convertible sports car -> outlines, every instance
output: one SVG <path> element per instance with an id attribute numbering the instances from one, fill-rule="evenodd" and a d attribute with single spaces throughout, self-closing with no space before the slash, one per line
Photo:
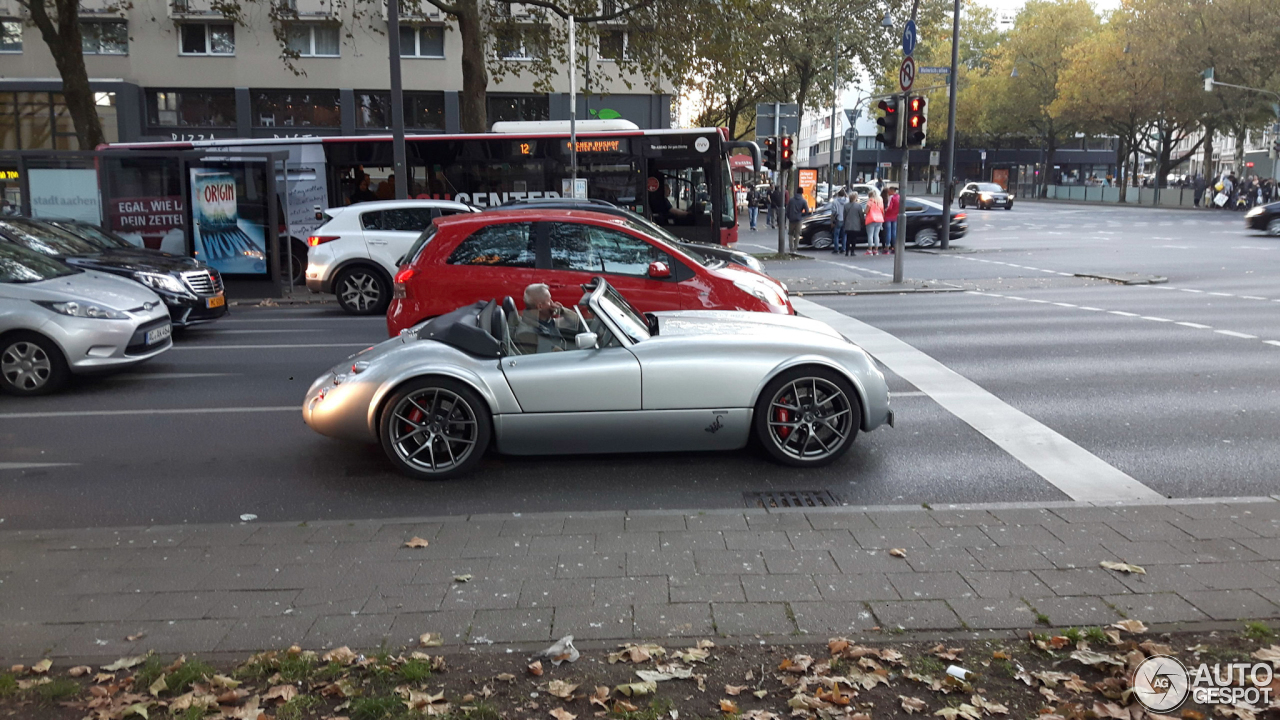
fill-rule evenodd
<path id="1" fill-rule="evenodd" d="M 739 449 L 753 436 L 776 461 L 795 467 L 816 467 L 835 461 L 849 449 L 859 429 L 869 431 L 894 421 L 884 377 L 869 356 L 825 323 L 789 315 L 724 311 L 674 311 L 642 315 L 601 276 L 582 286 L 585 293 L 576 309 L 546 303 L 519 313 L 511 297 L 467 306 L 402 331 L 398 336 L 355 355 L 314 381 L 305 398 L 302 417 L 315 431 L 334 437 L 380 444 L 400 471 L 415 478 L 438 479 L 459 475 L 475 467 L 493 440 L 499 452 L 518 455 Z"/>

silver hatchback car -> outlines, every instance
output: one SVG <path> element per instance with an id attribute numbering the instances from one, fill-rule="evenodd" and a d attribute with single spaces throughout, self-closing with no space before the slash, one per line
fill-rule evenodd
<path id="1" fill-rule="evenodd" d="M 0 391 L 16 395 L 37 395 L 55 391 L 65 383 L 71 374 L 85 374 L 124 368 L 151 358 L 171 348 L 171 325 L 167 308 L 155 293 L 130 280 L 93 271 L 72 268 L 52 258 L 13 244 L 0 243 Z"/>

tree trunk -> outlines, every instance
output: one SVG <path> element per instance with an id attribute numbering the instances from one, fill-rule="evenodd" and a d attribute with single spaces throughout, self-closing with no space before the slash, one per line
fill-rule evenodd
<path id="1" fill-rule="evenodd" d="M 1239 179 L 1243 180 L 1246 176 L 1246 170 L 1244 161 L 1246 132 L 1244 129 L 1237 129 L 1235 135 L 1234 166 L 1234 171 Z"/>
<path id="2" fill-rule="evenodd" d="M 1116 153 L 1117 176 L 1116 180 L 1119 188 L 1119 203 L 1123 204 L 1126 200 L 1128 153 L 1128 148 L 1129 144 L 1126 139 L 1118 138 Z"/>
<path id="3" fill-rule="evenodd" d="M 55 7 L 57 18 L 50 18 L 43 0 L 31 0 L 22 4 L 29 10 L 31 18 L 49 49 L 61 76 L 64 102 L 74 125 L 81 150 L 92 150 L 106 143 L 84 61 L 78 14 L 78 0 L 57 0 Z"/>
<path id="4" fill-rule="evenodd" d="M 1206 183 L 1216 174 L 1212 165 L 1213 147 L 1214 136 L 1216 131 L 1214 127 L 1207 125 L 1204 127 L 1205 139 L 1203 148 L 1202 163 L 1202 173 Z"/>
<path id="5" fill-rule="evenodd" d="M 479 0 L 458 0 L 457 5 L 461 11 L 455 18 L 458 24 L 460 38 L 462 42 L 462 62 L 463 88 L 460 98 L 460 123 L 463 133 L 483 133 L 488 131 L 487 102 L 487 90 L 488 76 L 485 62 L 486 42 L 482 24 Z"/>
<path id="6" fill-rule="evenodd" d="M 1039 198 L 1047 198 L 1047 188 L 1054 166 L 1054 161 L 1057 148 L 1056 136 L 1050 134 L 1046 138 L 1045 164 L 1041 179 L 1041 186 Z"/>

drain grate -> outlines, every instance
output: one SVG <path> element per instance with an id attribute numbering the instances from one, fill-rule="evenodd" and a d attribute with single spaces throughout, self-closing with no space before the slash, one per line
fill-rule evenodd
<path id="1" fill-rule="evenodd" d="M 843 504 L 834 494 L 827 490 L 801 490 L 797 491 L 768 491 L 743 493 L 747 507 L 770 508 L 827 507 L 839 506 Z"/>

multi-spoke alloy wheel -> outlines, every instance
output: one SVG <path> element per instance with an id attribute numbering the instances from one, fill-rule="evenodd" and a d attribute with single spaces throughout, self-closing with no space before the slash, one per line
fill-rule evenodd
<path id="1" fill-rule="evenodd" d="M 401 470 L 414 477 L 437 479 L 461 473 L 475 464 L 486 449 L 490 435 L 490 422 L 487 408 L 474 392 L 458 383 L 441 379 L 415 382 L 397 392 L 386 404 L 381 424 L 384 449 Z"/>
<path id="2" fill-rule="evenodd" d="M 849 382 L 834 372 L 821 368 L 804 368 L 781 375 L 767 387 L 757 406 L 755 422 L 758 436 L 769 453 L 777 460 L 794 466 L 819 466 L 832 462 L 849 449 L 861 423 L 861 406 Z"/>
<path id="3" fill-rule="evenodd" d="M 386 305 L 389 300 L 386 284 L 382 277 L 374 271 L 362 267 L 344 271 L 335 284 L 335 290 L 340 304 L 347 312 L 360 315 L 375 314 L 385 311 Z"/>
<path id="4" fill-rule="evenodd" d="M 54 391 L 65 381 L 67 371 L 61 355 L 49 340 L 28 334 L 9 337 L 0 348 L 0 388 L 10 393 L 20 395 L 34 395 Z"/>

